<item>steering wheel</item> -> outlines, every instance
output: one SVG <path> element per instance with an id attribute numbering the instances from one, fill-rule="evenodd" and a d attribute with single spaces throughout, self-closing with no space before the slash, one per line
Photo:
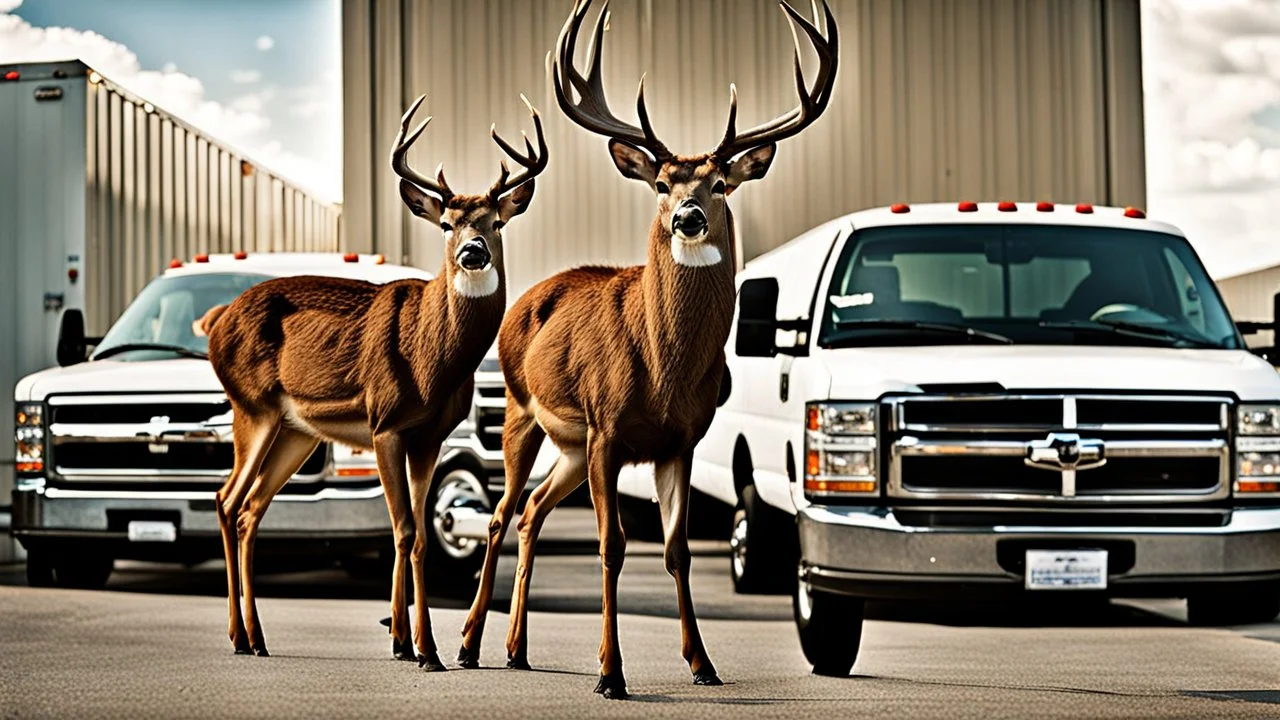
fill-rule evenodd
<path id="1" fill-rule="evenodd" d="M 1103 306 L 1092 313 L 1089 318 L 1090 321 L 1097 322 L 1109 316 L 1118 315 L 1127 315 L 1126 320 L 1143 324 L 1164 325 L 1176 321 L 1168 316 L 1151 309 L 1128 303 L 1115 303 Z"/>

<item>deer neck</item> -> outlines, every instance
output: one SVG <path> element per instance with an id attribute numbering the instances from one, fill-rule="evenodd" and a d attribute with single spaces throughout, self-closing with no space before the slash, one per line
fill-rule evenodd
<path id="1" fill-rule="evenodd" d="M 731 326 L 735 299 L 734 275 L 736 270 L 733 250 L 727 240 L 732 237 L 732 219 L 726 208 L 726 221 L 706 242 L 729 248 L 716 263 L 694 266 L 677 263 L 673 255 L 671 230 L 657 217 L 651 228 L 647 262 L 642 277 L 644 305 L 645 354 L 656 385 L 668 387 L 694 383 L 700 380 L 712 365 L 722 362 L 721 355 Z"/>
<path id="2" fill-rule="evenodd" d="M 500 260 L 494 263 L 493 271 L 497 273 L 497 287 L 491 294 L 476 296 L 460 292 L 454 275 L 460 271 L 446 258 L 436 280 L 428 284 L 421 303 L 419 343 L 442 360 L 447 367 L 468 376 L 473 372 L 491 346 L 497 334 L 505 308 L 505 274 Z"/>

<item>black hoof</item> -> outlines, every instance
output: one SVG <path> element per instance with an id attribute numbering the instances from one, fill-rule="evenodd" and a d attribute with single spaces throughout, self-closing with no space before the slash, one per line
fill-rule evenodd
<path id="1" fill-rule="evenodd" d="M 380 619 L 379 624 L 390 629 L 391 625 L 391 617 L 390 616 Z"/>
<path id="2" fill-rule="evenodd" d="M 253 649 L 253 654 L 259 657 L 268 657 L 270 656 L 265 646 L 259 646 L 254 648 Z"/>
<path id="3" fill-rule="evenodd" d="M 472 650 L 463 645 L 460 649 L 458 654 L 457 661 L 462 669 L 474 669 L 479 668 L 479 653 L 478 649 Z"/>
<path id="4" fill-rule="evenodd" d="M 252 649 L 246 646 L 247 647 L 236 647 L 234 651 L 234 655 L 246 655 L 244 656 L 252 655 L 253 653 Z"/>
<path id="5" fill-rule="evenodd" d="M 249 655 L 253 654 L 252 648 L 247 638 L 244 634 L 239 637 L 232 637 L 231 639 L 234 649 L 236 655 Z"/>
<path id="6" fill-rule="evenodd" d="M 509 657 L 506 665 L 508 669 L 523 670 L 532 670 L 530 665 L 525 657 Z"/>
<path id="7" fill-rule="evenodd" d="M 392 648 L 393 656 L 396 660 L 407 661 L 417 661 L 418 657 L 416 651 L 413 646 L 412 641 L 407 641 L 402 644 L 393 639 Z"/>
<path id="8" fill-rule="evenodd" d="M 723 682 L 719 678 L 714 669 L 704 669 L 693 674 L 693 684 L 703 686 L 722 686 Z"/>
<path id="9" fill-rule="evenodd" d="M 610 676 L 602 675 L 594 691 L 595 693 L 600 694 L 607 699 L 623 700 L 629 698 L 624 677 L 620 672 Z"/>
<path id="10" fill-rule="evenodd" d="M 428 655 L 422 655 L 418 657 L 419 667 L 426 672 L 443 672 L 447 670 L 441 661 L 437 653 L 433 652 Z"/>

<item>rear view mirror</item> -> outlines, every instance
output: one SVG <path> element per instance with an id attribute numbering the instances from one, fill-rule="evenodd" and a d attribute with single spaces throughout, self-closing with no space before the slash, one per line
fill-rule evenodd
<path id="1" fill-rule="evenodd" d="M 1265 331 L 1273 331 L 1276 335 L 1273 346 L 1263 346 L 1250 348 L 1250 352 L 1266 360 L 1274 366 L 1280 367 L 1280 293 L 1273 295 L 1273 315 L 1272 322 L 1257 322 L 1243 321 L 1237 323 L 1237 327 L 1242 335 L 1250 335 Z"/>
<path id="2" fill-rule="evenodd" d="M 81 311 L 77 309 L 68 309 L 63 312 L 60 323 L 56 352 L 56 358 L 59 365 L 64 367 L 85 361 L 88 351 L 84 317 Z"/>
<path id="3" fill-rule="evenodd" d="M 759 278 L 744 281 L 739 289 L 738 300 L 739 305 L 736 335 L 735 353 L 741 357 L 770 357 L 778 354 L 775 342 L 777 323 L 776 316 L 779 292 L 779 286 L 776 278 Z"/>

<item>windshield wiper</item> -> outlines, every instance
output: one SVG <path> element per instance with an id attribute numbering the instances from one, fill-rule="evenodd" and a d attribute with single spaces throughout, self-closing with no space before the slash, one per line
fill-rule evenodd
<path id="1" fill-rule="evenodd" d="M 964 325 L 919 321 L 884 319 L 851 319 L 835 321 L 835 327 L 840 330 L 883 329 L 920 330 L 930 332 L 962 335 L 972 338 L 979 338 L 1001 344 L 1014 344 L 1014 340 L 1006 336 Z"/>
<path id="2" fill-rule="evenodd" d="M 185 357 L 199 359 L 208 359 L 207 353 L 182 346 L 158 343 L 139 342 L 116 345 L 100 350 L 94 354 L 93 359 L 99 360 L 126 352 L 142 350 L 164 351 L 169 352 Z"/>
<path id="3" fill-rule="evenodd" d="M 1137 323 L 1105 320 L 1073 320 L 1055 322 L 1043 321 L 1038 324 L 1041 328 L 1075 330 L 1124 335 L 1133 337 L 1186 343 L 1199 348 L 1221 348 L 1222 346 L 1207 339 L 1194 337 L 1169 329 Z"/>

